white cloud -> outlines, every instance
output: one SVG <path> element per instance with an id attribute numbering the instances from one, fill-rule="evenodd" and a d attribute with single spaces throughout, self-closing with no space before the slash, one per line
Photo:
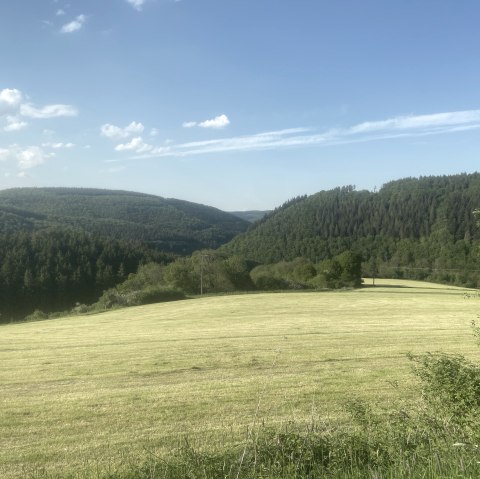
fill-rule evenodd
<path id="1" fill-rule="evenodd" d="M 145 2 L 145 0 L 125 0 L 138 11 L 142 11 L 143 6 Z"/>
<path id="2" fill-rule="evenodd" d="M 203 128 L 207 128 L 220 129 L 224 128 L 230 124 L 230 122 L 228 118 L 225 114 L 222 114 L 212 119 L 201 122 L 197 125 Z"/>
<path id="3" fill-rule="evenodd" d="M 38 108 L 31 103 L 24 103 L 25 96 L 19 89 L 7 89 L 0 90 L 0 120 L 5 121 L 5 126 L 0 126 L 0 131 L 12 132 L 21 130 L 28 126 L 27 122 L 23 121 L 20 117 L 24 117 L 34 119 L 45 119 L 61 117 L 68 117 L 77 116 L 78 112 L 76 108 L 70 105 L 60 104 L 56 104 L 48 105 Z"/>
<path id="4" fill-rule="evenodd" d="M 14 131 L 18 131 L 24 129 L 27 125 L 28 127 L 28 123 L 22 121 L 17 117 L 8 115 L 6 118 L 7 124 L 4 128 L 4 131 L 10 132 Z"/>
<path id="5" fill-rule="evenodd" d="M 150 131 L 150 136 L 154 137 L 159 135 L 159 130 L 156 128 L 152 128 Z"/>
<path id="6" fill-rule="evenodd" d="M 110 124 L 105 124 L 101 126 L 101 135 L 113 139 L 122 139 L 127 138 L 135 134 L 141 133 L 145 130 L 143 124 L 138 122 L 132 121 L 129 125 L 123 128 Z"/>
<path id="7" fill-rule="evenodd" d="M 56 11 L 56 15 L 58 16 L 62 16 L 66 14 L 66 13 L 63 9 L 59 9 Z"/>
<path id="8" fill-rule="evenodd" d="M 87 18 L 86 15 L 82 14 L 78 16 L 77 15 L 76 19 L 62 26 L 60 30 L 61 33 L 72 33 L 81 29 L 85 23 Z"/>
<path id="9" fill-rule="evenodd" d="M 22 92 L 17 89 L 11 89 L 7 88 L 7 89 L 0 90 L 0 115 L 3 113 L 16 110 L 20 104 L 23 98 Z"/>
<path id="10" fill-rule="evenodd" d="M 137 137 L 132 139 L 129 143 L 116 145 L 115 150 L 118 151 L 133 151 L 137 153 L 145 153 L 151 151 L 153 148 L 153 146 L 145 143 L 141 137 Z"/>
<path id="11" fill-rule="evenodd" d="M 380 121 L 366 122 L 347 128 L 330 130 L 315 133 L 312 129 L 300 128 L 294 128 L 236 137 L 168 145 L 154 148 L 146 153 L 134 158 L 159 157 L 182 157 L 213 153 L 267 150 L 306 146 L 327 146 L 383 140 L 444 134 L 480 129 L 480 110 L 469 110 L 467 111 L 447 112 L 425 115 L 402 116 Z"/>
<path id="12" fill-rule="evenodd" d="M 197 127 L 216 129 L 222 129 L 229 125 L 230 121 L 226 115 L 222 114 L 212 119 L 200 122 L 192 121 L 185 122 L 181 125 L 185 128 L 190 128 Z"/>
<path id="13" fill-rule="evenodd" d="M 22 147 L 14 143 L 7 148 L 0 148 L 0 161 L 12 160 L 16 162 L 19 169 L 22 170 L 26 170 L 40 165 L 45 163 L 47 159 L 56 156 L 53 152 L 49 153 L 45 152 L 41 147 L 37 146 Z"/>
<path id="14" fill-rule="evenodd" d="M 70 105 L 59 104 L 47 105 L 41 108 L 37 108 L 30 104 L 22 104 L 20 107 L 20 114 L 26 117 L 36 119 L 44 119 L 60 117 L 73 117 L 78 115 L 78 110 L 74 107 Z"/>
<path id="15" fill-rule="evenodd" d="M 43 164 L 46 160 L 55 155 L 52 153 L 48 154 L 43 151 L 40 147 L 36 146 L 31 146 L 29 147 L 15 152 L 15 157 L 18 163 L 18 167 L 22 170 L 29 169 Z"/>

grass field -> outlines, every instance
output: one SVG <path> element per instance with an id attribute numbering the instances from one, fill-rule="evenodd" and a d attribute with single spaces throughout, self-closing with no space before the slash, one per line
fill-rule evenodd
<path id="1" fill-rule="evenodd" d="M 175 447 L 185 438 L 209 448 L 240 439 L 257 419 L 275 425 L 291 420 L 304 421 L 326 417 L 342 420 L 342 407 L 347 398 L 358 397 L 384 402 L 415 393 L 405 353 L 442 350 L 479 358 L 469 323 L 477 318 L 480 302 L 475 296 L 464 297 L 465 290 L 423 283 L 377 280 L 376 286 L 354 291 L 281 293 L 207 297 L 178 302 L 132 308 L 93 315 L 0 326 L 0 478 L 26 477 L 37 468 L 64 473 L 80 470 L 94 474 L 96 468 L 117 467 L 122 461 L 155 453 L 161 454 Z"/>

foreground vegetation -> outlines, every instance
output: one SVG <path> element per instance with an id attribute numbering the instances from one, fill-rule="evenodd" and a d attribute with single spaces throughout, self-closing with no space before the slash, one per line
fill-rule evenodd
<path id="1" fill-rule="evenodd" d="M 453 421 L 453 412 L 428 405 L 440 393 L 434 389 L 426 401 L 420 403 L 418 381 L 412 374 L 407 352 L 418 355 L 437 350 L 464 354 L 472 360 L 479 359 L 469 323 L 478 313 L 476 295 L 457 289 L 405 282 L 399 288 L 384 281 L 384 286 L 359 290 L 317 293 L 301 292 L 213 297 L 112 311 L 97 315 L 1 326 L 0 341 L 2 401 L 0 424 L 4 441 L 0 453 L 1 477 L 121 477 L 326 477 L 401 477 L 396 468 L 403 464 L 403 477 L 412 477 L 416 467 L 425 472 L 417 477 L 459 477 L 475 477 L 476 463 L 476 370 L 466 375 L 474 395 L 458 398 L 473 415 L 457 414 L 468 422 Z M 405 399 L 401 410 L 398 400 Z"/>

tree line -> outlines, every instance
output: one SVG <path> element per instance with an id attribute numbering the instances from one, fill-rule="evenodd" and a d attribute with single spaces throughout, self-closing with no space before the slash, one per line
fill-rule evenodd
<path id="1" fill-rule="evenodd" d="M 103 291 L 125 280 L 129 274 L 136 272 L 140 264 L 155 261 L 162 263 L 171 261 L 173 257 L 149 249 L 141 244 L 97 237 L 81 230 L 69 229 L 50 229 L 41 231 L 0 234 L 0 321 L 8 321 L 20 318 L 37 308 L 47 312 L 63 310 L 71 307 L 77 303 L 90 303 L 96 301 Z"/>

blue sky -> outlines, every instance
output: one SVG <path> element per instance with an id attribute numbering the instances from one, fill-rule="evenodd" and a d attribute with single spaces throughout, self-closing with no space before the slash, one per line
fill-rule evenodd
<path id="1" fill-rule="evenodd" d="M 271 209 L 292 197 L 344 185 L 356 185 L 357 189 L 372 189 L 400 177 L 474 172 L 480 169 L 480 6 L 479 0 L 254 0 L 17 0 L 0 2 L 0 189 L 23 186 L 77 186 L 133 190 L 208 204 L 226 210 Z"/>

